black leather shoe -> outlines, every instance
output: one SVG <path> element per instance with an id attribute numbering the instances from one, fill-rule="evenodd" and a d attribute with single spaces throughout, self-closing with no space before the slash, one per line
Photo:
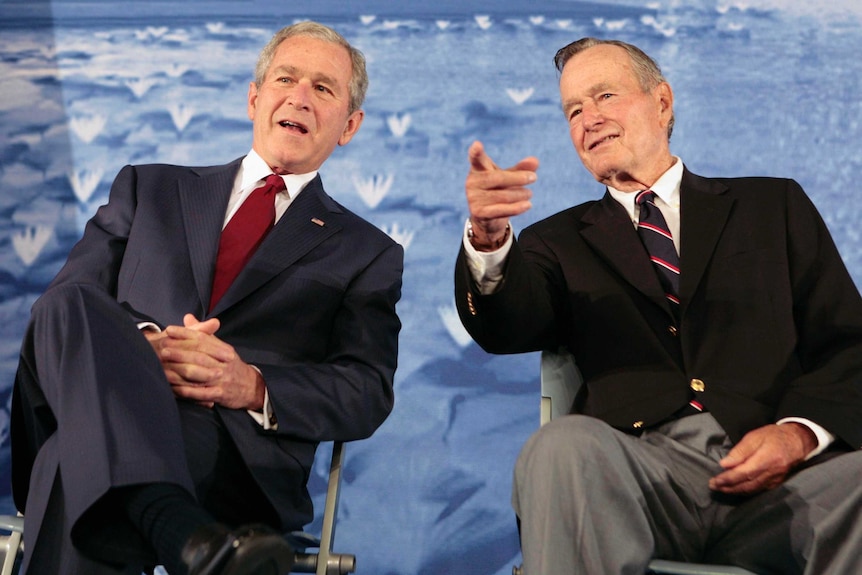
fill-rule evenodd
<path id="1" fill-rule="evenodd" d="M 294 551 L 281 534 L 265 526 L 257 525 L 247 526 L 231 531 L 219 523 L 199 528 L 187 541 L 182 551 L 182 560 L 188 568 L 189 575 L 286 575 L 296 559 Z"/>

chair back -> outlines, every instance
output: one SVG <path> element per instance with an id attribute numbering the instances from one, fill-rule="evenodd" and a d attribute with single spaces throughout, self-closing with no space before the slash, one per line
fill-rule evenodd
<path id="1" fill-rule="evenodd" d="M 571 354 L 561 347 L 558 351 L 545 351 L 541 353 L 541 398 L 540 424 L 543 425 L 552 419 L 569 413 L 576 395 L 582 383 L 582 378 Z"/>

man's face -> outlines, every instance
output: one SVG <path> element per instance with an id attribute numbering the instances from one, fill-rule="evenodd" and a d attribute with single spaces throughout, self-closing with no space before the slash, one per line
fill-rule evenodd
<path id="1" fill-rule="evenodd" d="M 633 70 L 630 58 L 624 49 L 611 45 L 599 45 L 587 49 L 571 58 L 563 68 L 560 80 L 560 90 L 563 107 L 569 126 L 571 139 L 582 162 L 598 181 L 624 191 L 648 188 L 673 162 L 669 150 L 667 127 L 672 114 L 672 93 L 668 84 L 664 82 L 649 92 L 643 91 Z"/>
<path id="2" fill-rule="evenodd" d="M 279 44 L 261 85 L 250 84 L 248 96 L 248 116 L 253 122 L 253 148 L 270 166 L 280 173 L 305 173 L 318 169 L 337 146 L 347 144 L 359 128 L 363 117 L 361 109 L 349 114 L 349 83 L 352 72 L 352 63 L 347 51 L 343 46 L 306 36 L 293 36 Z"/>

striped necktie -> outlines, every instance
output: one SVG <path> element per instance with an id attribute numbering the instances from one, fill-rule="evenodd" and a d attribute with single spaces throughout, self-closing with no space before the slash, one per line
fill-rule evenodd
<path id="1" fill-rule="evenodd" d="M 283 178 L 275 174 L 271 174 L 267 177 L 264 185 L 255 189 L 246 199 L 228 222 L 221 234 L 210 302 L 210 312 L 242 269 L 275 223 L 275 195 L 286 188 Z"/>
<path id="2" fill-rule="evenodd" d="M 678 318 L 679 310 L 679 258 L 674 245 L 672 236 L 661 212 L 654 202 L 655 193 L 649 190 L 637 193 L 636 204 L 640 206 L 640 213 L 638 225 L 638 232 L 650 256 L 652 262 L 675 316 Z"/>

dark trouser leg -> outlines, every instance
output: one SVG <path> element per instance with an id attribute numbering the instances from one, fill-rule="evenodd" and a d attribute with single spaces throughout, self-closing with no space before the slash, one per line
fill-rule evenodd
<path id="1" fill-rule="evenodd" d="M 16 501 L 20 503 L 26 495 L 26 517 L 25 543 L 28 558 L 55 552 L 40 540 L 41 526 L 61 515 L 74 540 L 101 542 L 96 548 L 128 550 L 127 556 L 141 555 L 141 539 L 119 509 L 109 505 L 94 505 L 114 488 L 143 483 L 174 483 L 193 493 L 185 456 L 176 402 L 153 350 L 124 310 L 106 294 L 93 287 L 72 285 L 52 288 L 34 305 L 31 322 L 23 345 L 21 361 L 15 387 L 17 409 L 13 411 L 13 456 Z M 61 509 L 48 503 L 57 478 L 61 476 L 64 495 Z"/>
<path id="2" fill-rule="evenodd" d="M 277 530 L 281 527 L 278 515 L 253 478 L 232 439 L 225 428 L 217 411 L 187 402 L 179 402 L 179 407 L 187 457 L 198 500 L 217 520 L 233 527 L 250 523 L 263 523 Z"/>

